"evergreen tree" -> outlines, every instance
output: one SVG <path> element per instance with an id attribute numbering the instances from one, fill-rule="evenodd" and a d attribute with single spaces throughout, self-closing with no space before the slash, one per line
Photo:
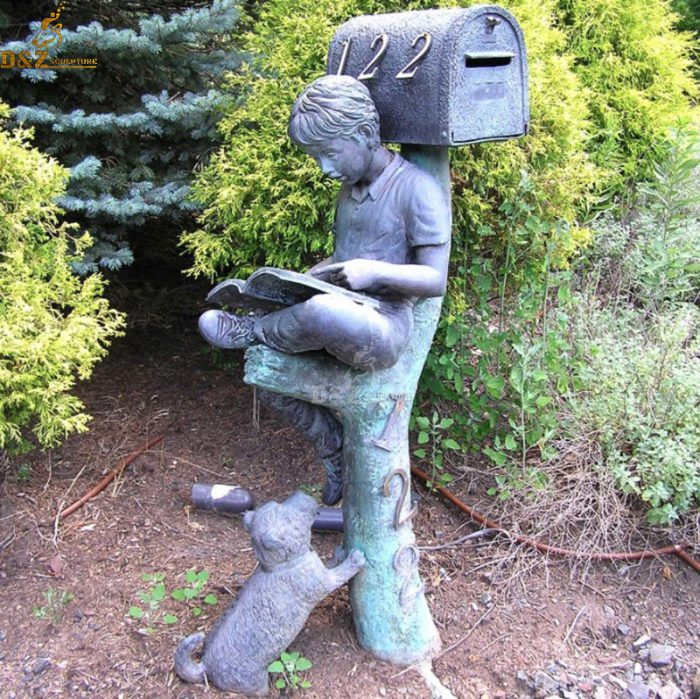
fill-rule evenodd
<path id="1" fill-rule="evenodd" d="M 12 107 L 15 122 L 35 127 L 35 144 L 72 170 L 66 193 L 58 201 L 69 219 L 90 230 L 95 243 L 76 268 L 81 273 L 95 271 L 100 266 L 115 269 L 133 260 L 132 246 L 141 254 L 163 260 L 175 254 L 178 232 L 190 226 L 198 206 L 188 197 L 191 178 L 219 142 L 217 127 L 222 108 L 234 99 L 220 89 L 224 74 L 240 67 L 243 56 L 230 48 L 239 14 L 239 0 L 217 0 L 202 7 L 181 8 L 176 0 L 145 3 L 135 0 L 126 4 L 101 0 L 86 7 L 60 6 L 61 38 L 48 44 L 49 59 L 97 58 L 96 69 L 17 69 L 0 71 L 3 94 Z M 7 40 L 0 48 L 4 51 L 34 50 L 31 41 L 41 29 L 41 13 L 22 40 Z M 12 16 L 5 10 L 3 36 L 9 38 L 28 11 L 23 7 Z M 84 22 L 89 12 L 106 21 L 113 9 L 121 27 L 107 27 L 97 20 L 71 28 L 74 16 Z M 58 8 L 44 2 L 41 11 L 46 17 Z M 149 6 L 163 11 L 166 16 L 145 13 Z M 29 6 L 36 12 L 38 2 Z"/>

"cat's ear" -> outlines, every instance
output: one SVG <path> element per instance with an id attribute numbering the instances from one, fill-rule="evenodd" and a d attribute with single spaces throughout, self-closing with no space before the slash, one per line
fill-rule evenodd
<path id="1" fill-rule="evenodd" d="M 250 533 L 255 517 L 255 510 L 250 510 L 245 512 L 243 519 L 244 528 Z"/>

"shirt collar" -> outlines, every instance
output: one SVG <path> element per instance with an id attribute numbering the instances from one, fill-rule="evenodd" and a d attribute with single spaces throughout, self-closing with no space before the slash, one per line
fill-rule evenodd
<path id="1" fill-rule="evenodd" d="M 403 158 L 397 153 L 393 153 L 393 158 L 376 179 L 369 185 L 353 185 L 350 189 L 350 196 L 357 201 L 362 202 L 368 194 L 372 200 L 376 200 L 383 190 L 389 180 L 400 167 L 403 163 Z"/>

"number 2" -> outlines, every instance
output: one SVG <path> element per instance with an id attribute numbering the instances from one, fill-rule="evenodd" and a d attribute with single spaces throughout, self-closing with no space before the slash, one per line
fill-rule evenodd
<path id="1" fill-rule="evenodd" d="M 375 36 L 370 46 L 370 50 L 374 50 L 377 42 L 381 42 L 378 50 L 371 60 L 358 76 L 357 80 L 367 80 L 372 78 L 376 75 L 378 68 L 377 64 L 381 59 L 388 48 L 389 40 L 387 33 L 383 33 Z"/>
<path id="2" fill-rule="evenodd" d="M 409 79 L 413 78 L 417 70 L 419 61 L 427 54 L 431 47 L 432 41 L 431 33 L 425 32 L 414 39 L 411 46 L 415 48 L 419 41 L 423 39 L 425 43 L 419 52 L 396 76 L 397 79 Z"/>

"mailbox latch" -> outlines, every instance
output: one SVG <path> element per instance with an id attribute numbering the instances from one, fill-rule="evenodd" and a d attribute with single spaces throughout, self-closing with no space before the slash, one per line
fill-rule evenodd
<path id="1" fill-rule="evenodd" d="M 486 15 L 486 34 L 493 34 L 496 27 L 502 23 L 502 18 L 492 15 Z"/>

